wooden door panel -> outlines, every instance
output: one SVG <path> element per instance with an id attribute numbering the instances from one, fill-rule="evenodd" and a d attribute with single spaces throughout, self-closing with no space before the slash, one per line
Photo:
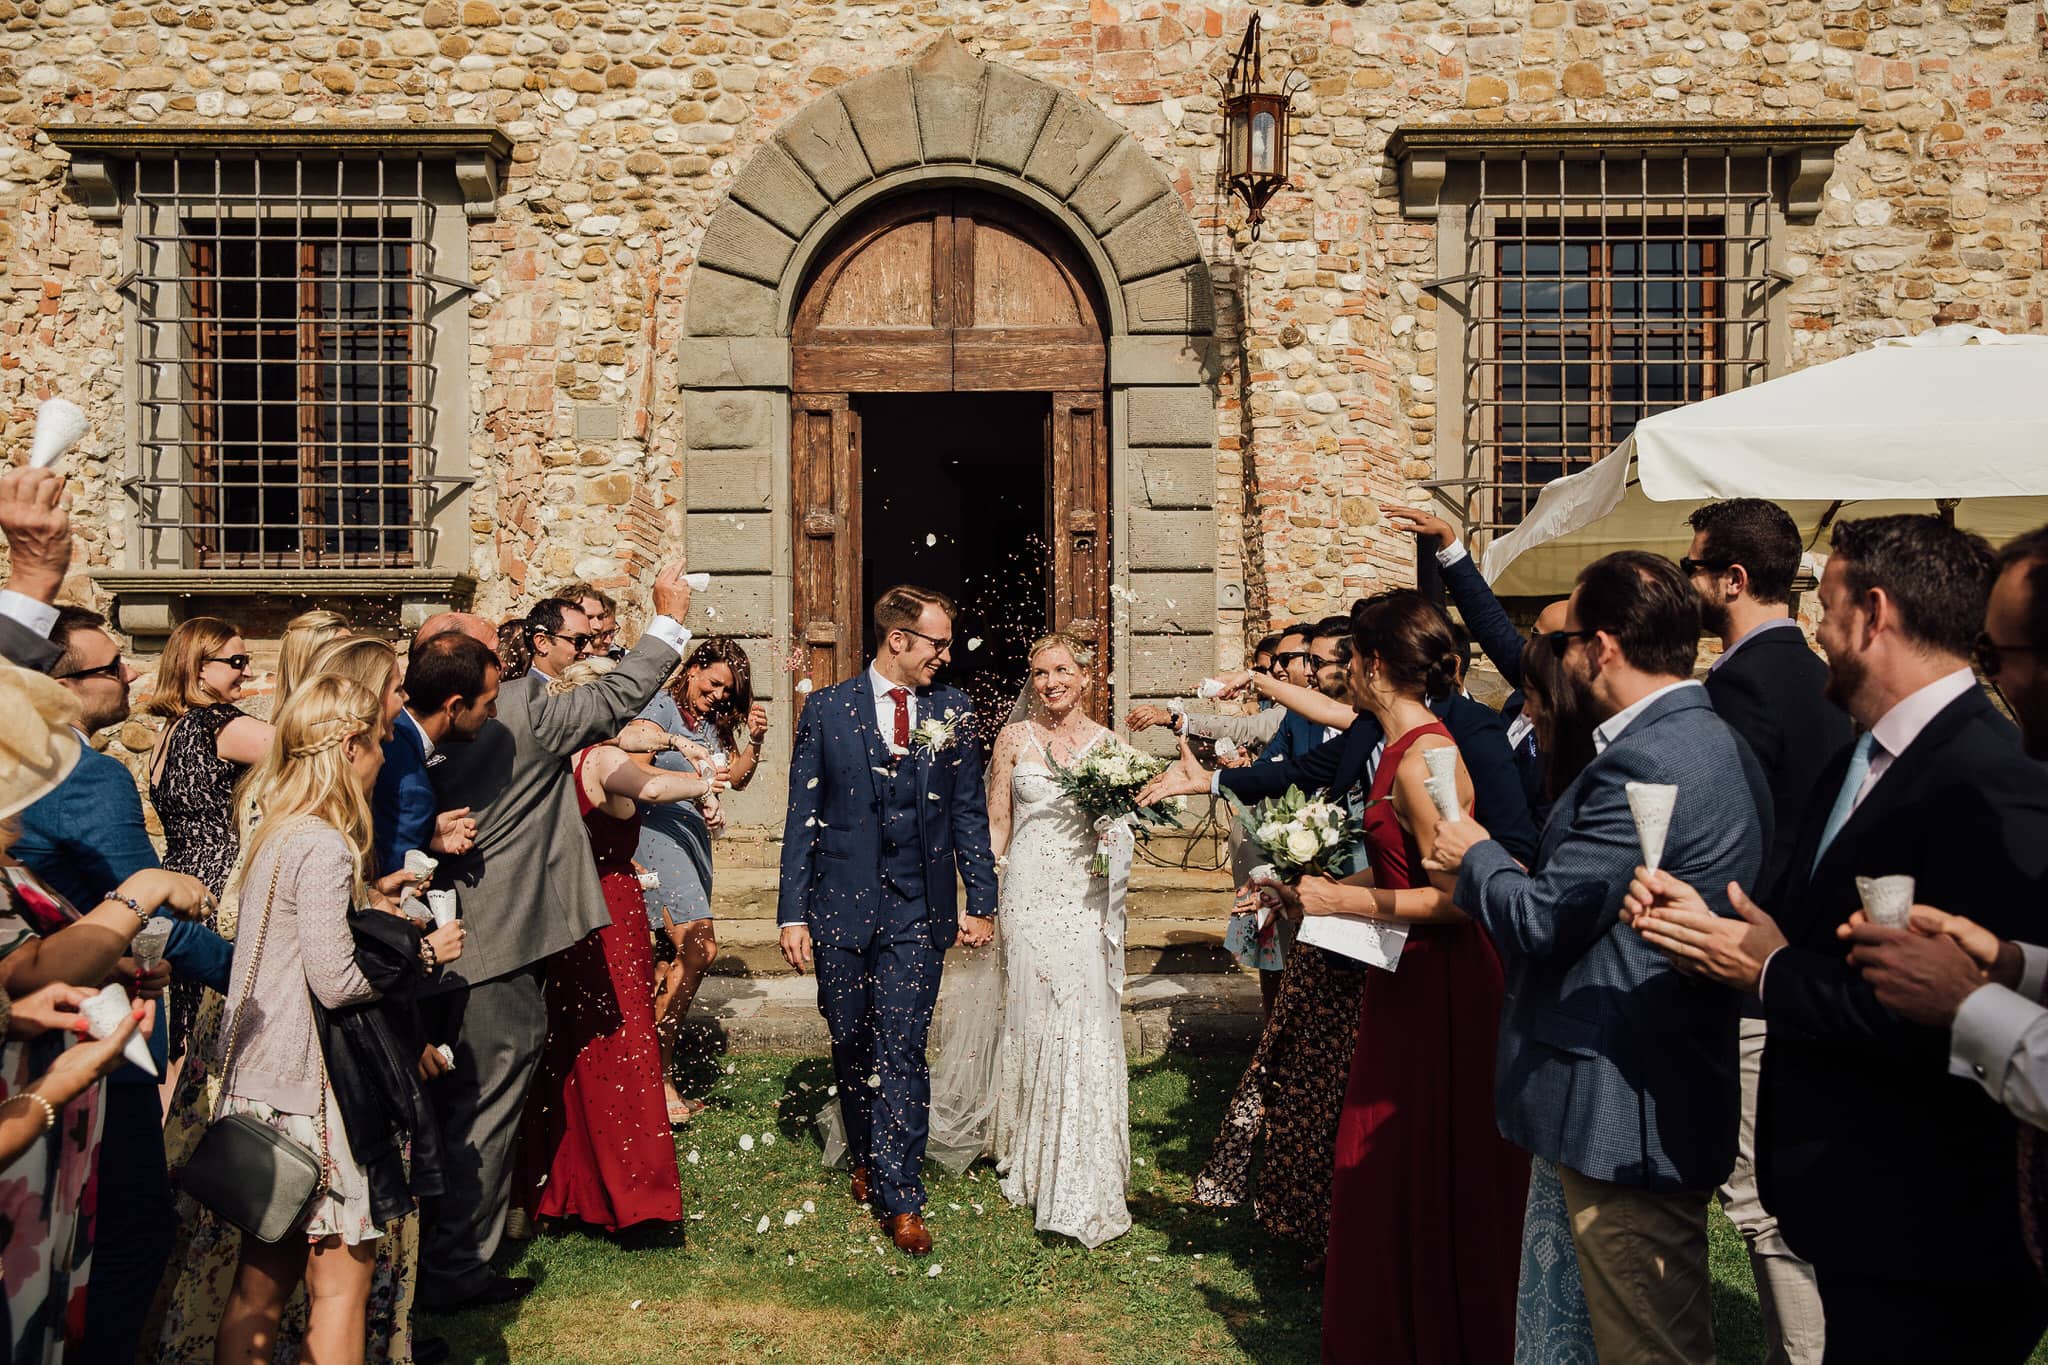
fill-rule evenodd
<path id="1" fill-rule="evenodd" d="M 793 398 L 791 454 L 795 490 L 793 608 L 806 674 L 816 688 L 853 676 L 859 666 L 862 639 L 857 627 L 860 574 L 860 452 L 858 417 L 846 394 L 799 394 Z"/>
<path id="2" fill-rule="evenodd" d="M 870 333 L 840 334 L 794 349 L 792 383 L 796 390 L 816 392 L 950 392 L 955 386 L 953 346 L 948 339 L 928 339 L 928 333 L 894 339 L 877 339 Z"/>
<path id="3" fill-rule="evenodd" d="M 1049 432 L 1048 522 L 1052 546 L 1051 601 L 1053 626 L 1074 636 L 1093 649 L 1095 682 L 1089 700 L 1092 715 L 1107 720 L 1112 618 L 1109 608 L 1109 504 L 1106 413 L 1102 391 L 1098 389 L 1054 393 Z"/>

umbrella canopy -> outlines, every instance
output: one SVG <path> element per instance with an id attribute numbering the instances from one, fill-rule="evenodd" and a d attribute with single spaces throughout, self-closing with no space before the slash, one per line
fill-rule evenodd
<path id="1" fill-rule="evenodd" d="M 1614 549 L 1641 548 L 1681 557 L 1693 538 L 1686 519 L 1702 503 L 1740 496 L 1778 501 L 1794 517 L 1810 547 L 1831 520 L 1933 510 L 1940 501 L 1956 500 L 1956 523 L 1997 543 L 2048 522 L 2048 338 L 1953 326 L 1878 344 L 1869 350 L 1650 417 L 1618 448 L 1590 468 L 1549 483 L 1519 527 L 1489 544 L 1481 560 L 1484 574 L 1502 596 L 1568 593 L 1580 567 Z"/>

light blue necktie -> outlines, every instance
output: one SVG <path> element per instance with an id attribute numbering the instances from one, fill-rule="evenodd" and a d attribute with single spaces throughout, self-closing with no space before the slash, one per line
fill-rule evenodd
<path id="1" fill-rule="evenodd" d="M 1849 819 L 1854 809 L 1857 795 L 1868 777 L 1874 745 L 1874 734 L 1866 730 L 1856 742 L 1841 788 L 1831 809 L 1814 857 L 1813 869 L 1817 870 L 1820 861 Z"/>

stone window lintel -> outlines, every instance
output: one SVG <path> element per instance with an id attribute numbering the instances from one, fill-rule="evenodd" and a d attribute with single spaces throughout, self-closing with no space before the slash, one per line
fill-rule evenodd
<path id="1" fill-rule="evenodd" d="M 1822 191 L 1833 172 L 1836 152 L 1862 128 L 1858 122 L 1821 120 L 1745 121 L 1570 122 L 1520 126 L 1468 123 L 1408 124 L 1394 129 L 1385 154 L 1398 169 L 1403 215 L 1427 221 L 1439 217 L 1439 201 L 1451 162 L 1526 155 L 1571 158 L 1616 152 L 1652 157 L 1698 151 L 1724 151 L 1739 155 L 1786 157 L 1789 161 L 1786 212 L 1791 217 L 1810 217 L 1820 212 Z"/>

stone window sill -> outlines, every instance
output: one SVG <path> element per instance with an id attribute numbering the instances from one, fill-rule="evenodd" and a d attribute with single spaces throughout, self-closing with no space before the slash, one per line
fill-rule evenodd
<path id="1" fill-rule="evenodd" d="M 258 570 L 96 571 L 90 576 L 99 588 L 114 599 L 114 625 L 130 635 L 167 635 L 182 617 L 181 606 L 196 598 L 306 598 L 318 602 L 342 598 L 385 598 L 398 600 L 405 625 L 415 626 L 432 614 L 468 604 L 477 584 L 472 574 L 424 569 Z"/>

